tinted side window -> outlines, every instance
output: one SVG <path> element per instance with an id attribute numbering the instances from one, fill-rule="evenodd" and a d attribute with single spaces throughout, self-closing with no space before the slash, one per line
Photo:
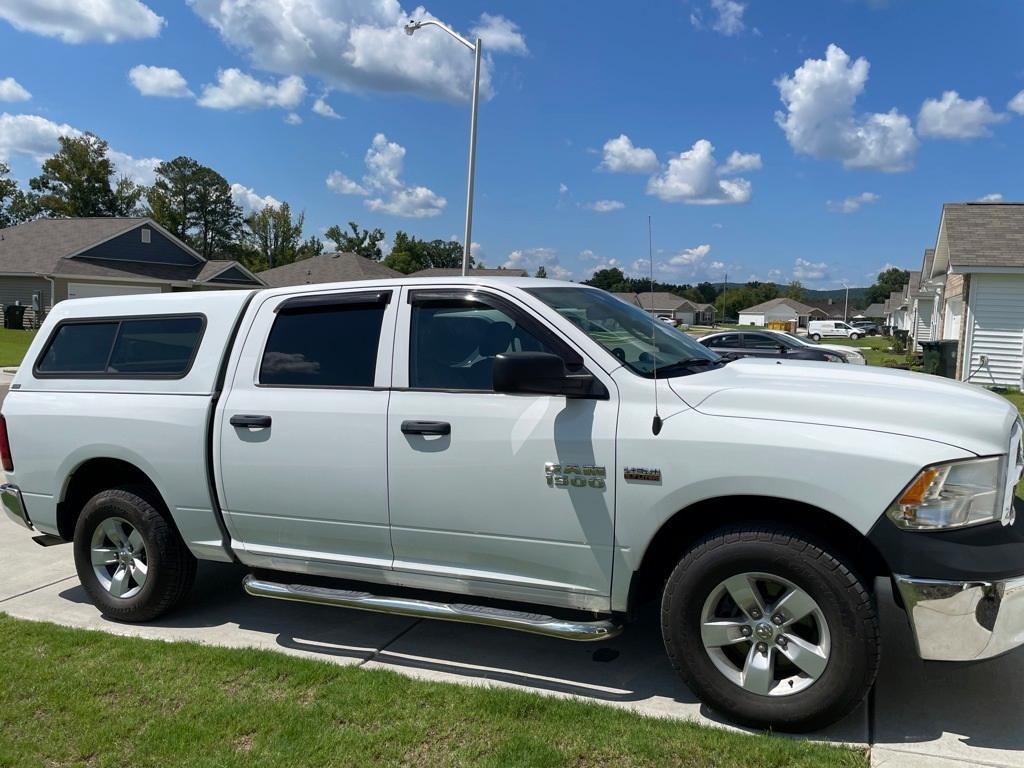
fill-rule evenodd
<path id="1" fill-rule="evenodd" d="M 463 389 L 491 391 L 494 359 L 499 353 L 525 351 L 556 352 L 521 326 L 510 316 L 501 310 L 475 303 L 432 301 L 413 305 L 410 335 L 410 386 L 414 388 L 437 389 Z"/>
<path id="2" fill-rule="evenodd" d="M 707 346 L 714 348 L 736 348 L 740 346 L 740 339 L 739 334 L 726 334 L 707 341 Z"/>
<path id="3" fill-rule="evenodd" d="M 261 362 L 259 380 L 262 385 L 297 386 L 372 387 L 374 382 L 378 348 L 385 307 L 383 303 L 347 304 L 282 310 L 273 324 Z"/>
<path id="4" fill-rule="evenodd" d="M 155 317 L 89 322 L 73 322 L 59 325 L 36 366 L 37 374 L 58 376 L 159 377 L 183 376 L 189 370 L 204 330 L 204 319 L 199 316 L 181 317 Z"/>
<path id="5" fill-rule="evenodd" d="M 118 327 L 118 322 L 98 322 L 96 323 L 77 323 L 61 325 L 57 330 L 37 365 L 37 371 L 44 373 L 90 373 L 99 374 L 105 372 L 113 343 Z"/>
<path id="6" fill-rule="evenodd" d="M 198 317 L 164 319 L 158 318 L 122 321 L 108 366 L 108 373 L 173 375 L 182 374 L 188 369 L 203 329 L 203 319 Z"/>
<path id="7" fill-rule="evenodd" d="M 743 345 L 745 348 L 767 350 L 776 350 L 780 344 L 779 341 L 766 335 L 760 334 L 750 334 L 748 333 L 744 335 L 744 341 Z"/>

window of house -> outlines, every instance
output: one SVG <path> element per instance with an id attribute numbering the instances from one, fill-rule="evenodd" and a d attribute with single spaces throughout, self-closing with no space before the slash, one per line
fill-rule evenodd
<path id="1" fill-rule="evenodd" d="M 282 305 L 274 322 L 264 350 L 259 373 L 259 384 L 271 386 L 321 387 L 373 387 L 381 330 L 387 302 L 375 297 L 362 302 L 343 303 L 303 304 L 290 306 Z"/>

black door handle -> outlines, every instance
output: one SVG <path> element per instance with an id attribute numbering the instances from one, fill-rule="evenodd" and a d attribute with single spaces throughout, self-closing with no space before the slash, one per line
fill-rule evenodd
<path id="1" fill-rule="evenodd" d="M 230 425 L 234 427 L 268 428 L 271 426 L 272 420 L 270 416 L 262 415 L 236 414 L 231 417 L 229 421 Z"/>
<path id="2" fill-rule="evenodd" d="M 407 420 L 402 422 L 401 427 L 402 434 L 413 435 L 450 435 L 451 431 L 451 427 L 448 422 L 434 421 L 427 421 Z"/>

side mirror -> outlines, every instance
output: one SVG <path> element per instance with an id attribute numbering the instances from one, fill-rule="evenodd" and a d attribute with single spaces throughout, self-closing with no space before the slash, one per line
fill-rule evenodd
<path id="1" fill-rule="evenodd" d="M 590 397 L 601 396 L 594 390 L 602 389 L 590 373 L 570 374 L 561 358 L 550 353 L 534 352 L 510 352 L 497 354 L 493 366 L 493 391 L 510 394 L 560 395 L 568 397 Z"/>

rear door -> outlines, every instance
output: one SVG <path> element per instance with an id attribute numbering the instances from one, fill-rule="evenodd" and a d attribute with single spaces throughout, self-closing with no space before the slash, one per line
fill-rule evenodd
<path id="1" fill-rule="evenodd" d="M 755 357 L 780 357 L 780 348 L 779 341 L 766 334 L 754 333 L 745 332 L 743 335 L 741 350 L 745 355 Z"/>
<path id="2" fill-rule="evenodd" d="M 379 288 L 271 296 L 259 308 L 243 343 L 236 369 L 218 415 L 220 487 L 225 518 L 240 557 L 249 564 L 295 569 L 298 561 L 307 562 L 306 569 L 337 575 L 349 575 L 354 567 L 390 568 L 392 562 L 386 484 L 386 419 L 391 371 L 391 350 L 395 307 L 393 290 Z"/>

